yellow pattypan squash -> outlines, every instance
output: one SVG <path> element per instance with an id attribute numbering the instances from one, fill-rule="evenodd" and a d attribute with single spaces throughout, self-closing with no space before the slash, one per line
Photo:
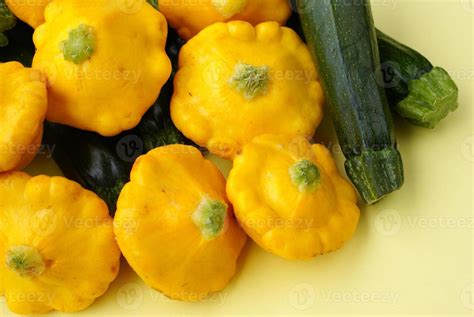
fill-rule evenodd
<path id="1" fill-rule="evenodd" d="M 172 27 L 176 29 L 178 33 L 182 38 L 187 40 L 198 33 L 207 26 L 217 22 L 224 22 L 234 20 L 240 20 L 249 22 L 255 25 L 262 22 L 271 21 L 275 21 L 281 24 L 285 24 L 291 13 L 291 9 L 288 0 L 202 0 L 198 1 L 168 0 L 163 1 L 159 1 L 159 9 L 166 17 Z"/>
<path id="2" fill-rule="evenodd" d="M 148 285 L 171 298 L 186 301 L 196 301 L 204 299 L 210 292 L 220 291 L 225 287 L 236 272 L 236 262 L 246 241 L 246 236 L 235 220 L 231 206 L 226 197 L 225 190 L 225 179 L 217 168 L 209 161 L 203 158 L 200 152 L 194 147 L 182 145 L 170 145 L 153 150 L 136 161 L 131 173 L 131 180 L 123 189 L 120 195 L 114 222 L 114 226 L 118 243 L 129 264 Z"/>
<path id="3" fill-rule="evenodd" d="M 95 299 L 103 294 L 117 275 L 119 268 L 120 252 L 114 238 L 113 227 L 106 204 L 93 193 L 84 189 L 79 185 L 62 177 L 53 177 L 41 176 L 33 177 L 21 172 L 0 173 L 0 294 L 5 296 L 7 304 L 11 311 L 20 314 L 28 314 L 43 313 L 52 310 L 71 312 L 83 310 L 92 304 Z"/>
<path id="4" fill-rule="evenodd" d="M 45 72 L 48 80 L 49 109 L 47 115 L 48 120 L 99 133 L 105 136 L 112 136 L 136 126 L 143 115 L 156 100 L 163 85 L 169 77 L 171 70 L 171 63 L 164 50 L 167 34 L 166 18 L 145 1 L 137 7 L 127 6 L 128 0 L 96 0 L 87 4 L 80 0 L 56 0 L 46 7 L 45 16 L 46 22 L 35 30 L 34 41 L 37 49 L 32 66 Z"/>
<path id="5" fill-rule="evenodd" d="M 43 123 L 47 109 L 46 79 L 36 70 L 25 68 L 19 63 L 15 62 L 9 62 L 7 63 L 0 63 L 0 172 L 21 169 L 31 162 L 34 157 L 35 157 L 41 143 L 43 128 Z"/>
<path id="6" fill-rule="evenodd" d="M 35 28 L 44 22 L 44 13 L 45 7 L 53 0 L 5 0 L 8 7 L 16 17 L 28 24 L 32 27 Z"/>
<path id="7" fill-rule="evenodd" d="M 356 203 L 356 193 L 352 186 L 339 175 L 334 162 L 328 150 L 322 145 L 310 145 L 306 139 L 300 137 L 292 138 L 280 136 L 264 135 L 257 138 L 243 148 L 242 153 L 236 157 L 227 184 L 227 194 L 234 206 L 236 215 L 243 228 L 257 244 L 273 254 L 290 259 L 306 259 L 341 248 L 344 242 L 351 238 L 356 228 L 360 213 Z"/>
<path id="8" fill-rule="evenodd" d="M 258 135 L 267 134 L 303 135 L 309 137 L 313 135 L 322 118 L 323 94 L 316 70 L 307 47 L 293 30 L 280 26 L 274 22 L 266 22 L 254 27 L 247 22 L 236 21 L 227 23 L 217 23 L 208 27 L 187 43 L 181 50 L 179 58 L 179 68 L 174 81 L 174 92 L 171 103 L 171 115 L 176 126 L 189 138 L 199 145 L 207 147 L 211 152 L 225 158 L 232 158 L 243 145 Z"/>

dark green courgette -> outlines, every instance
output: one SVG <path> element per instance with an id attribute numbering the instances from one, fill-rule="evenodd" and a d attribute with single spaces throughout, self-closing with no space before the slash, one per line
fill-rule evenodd
<path id="1" fill-rule="evenodd" d="M 177 34 L 174 29 L 170 29 L 168 36 L 166 50 L 167 54 L 170 58 L 172 65 L 172 73 L 169 80 L 164 86 L 156 103 L 158 105 L 151 108 L 144 116 L 140 123 L 135 130 L 142 138 L 145 153 L 160 145 L 183 143 L 190 143 L 174 125 L 170 116 L 169 107 L 173 92 L 173 82 L 174 76 L 178 68 L 178 58 L 180 49 L 186 43 Z"/>
<path id="2" fill-rule="evenodd" d="M 84 187 L 93 191 L 106 202 L 111 212 L 115 211 L 115 205 L 123 185 L 129 181 L 129 176 L 133 163 L 137 157 L 156 147 L 169 144 L 189 143 L 179 131 L 174 127 L 169 114 L 169 99 L 160 97 L 154 106 L 150 109 L 136 128 L 111 138 L 103 137 L 95 133 L 84 131 L 58 124 L 46 123 L 45 128 L 44 142 L 52 149 L 52 155 L 55 161 L 65 176 L 80 183 Z M 165 95 L 170 94 L 167 90 L 173 86 L 167 85 L 163 89 Z"/>
<path id="3" fill-rule="evenodd" d="M 158 0 L 147 0 L 149 4 L 150 3 L 155 9 L 159 9 Z"/>
<path id="4" fill-rule="evenodd" d="M 404 181 L 402 160 L 396 146 L 392 119 L 384 88 L 380 85 L 380 59 L 369 0 L 340 1 L 336 0 L 320 0 L 314 1 L 298 0 L 297 3 L 305 10 L 300 10 L 302 28 L 319 70 L 322 83 L 341 147 L 347 159 L 345 164 L 346 172 L 367 204 L 373 203 L 401 187 Z"/>
<path id="5" fill-rule="evenodd" d="M 30 26 L 23 22 L 18 21 L 15 27 L 5 32 L 5 35 L 9 38 L 8 45 L 4 47 L 0 47 L 0 62 L 18 61 L 27 67 L 31 67 L 33 57 L 35 52 L 35 48 L 32 39 L 33 34 L 33 30 Z"/>
<path id="6" fill-rule="evenodd" d="M 61 125 L 48 123 L 45 130 L 45 142 L 53 149 L 52 154 L 57 164 L 65 176 L 78 182 L 85 187 L 93 191 L 106 201 L 111 212 L 115 212 L 117 199 L 124 184 L 129 181 L 129 176 L 133 163 L 137 157 L 158 146 L 181 143 L 191 144 L 176 128 L 170 119 L 169 106 L 173 89 L 172 76 L 162 89 L 158 99 L 150 110 L 146 113 L 137 127 L 112 138 L 106 138 L 94 133 L 79 130 Z M 175 69 L 177 62 L 178 53 L 183 42 L 171 29 L 167 44 L 167 52 L 170 57 Z"/>
<path id="7" fill-rule="evenodd" d="M 14 27 L 16 23 L 16 19 L 6 5 L 4 0 L 0 0 L 0 48 L 6 46 L 8 43 L 8 37 L 3 33 L 6 31 L 13 28 Z"/>
<path id="8" fill-rule="evenodd" d="M 8 43 L 8 37 L 3 33 L 6 31 L 14 27 L 16 23 L 16 19 L 15 17 L 8 8 L 4 0 L 0 0 L 0 47 L 5 47 Z"/>
<path id="9" fill-rule="evenodd" d="M 128 180 L 132 165 L 131 161 L 123 160 L 118 154 L 112 140 L 109 140 L 95 133 L 83 131 L 62 125 L 50 123 L 46 123 L 45 128 L 44 141 L 51 149 L 53 158 L 63 173 L 65 177 L 76 181 L 86 188 L 93 191 L 106 202 L 112 214 L 115 212 L 115 205 L 121 189 Z"/>
<path id="10" fill-rule="evenodd" d="M 458 88 L 447 72 L 443 69 L 439 67 L 434 67 L 428 59 L 413 49 L 408 47 L 379 31 L 377 31 L 378 46 L 380 51 L 382 66 L 383 83 L 386 89 L 391 107 L 399 114 L 414 124 L 429 128 L 433 128 L 445 117 L 452 111 L 456 110 L 458 106 Z"/>
<path id="11" fill-rule="evenodd" d="M 446 71 L 440 67 L 434 67 L 428 59 L 415 50 L 401 43 L 377 30 L 377 39 L 380 55 L 382 76 L 380 84 L 385 88 L 391 109 L 413 124 L 429 128 L 433 128 L 452 111 L 456 110 L 458 106 L 458 89 L 455 83 Z M 299 15 L 294 13 L 289 20 L 287 26 L 291 27 L 304 39 L 305 37 L 301 27 Z"/>

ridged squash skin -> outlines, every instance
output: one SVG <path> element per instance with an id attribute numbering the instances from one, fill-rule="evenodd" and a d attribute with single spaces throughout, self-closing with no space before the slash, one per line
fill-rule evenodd
<path id="1" fill-rule="evenodd" d="M 173 121 L 179 130 L 187 137 L 199 145 L 206 147 L 213 153 L 227 159 L 232 159 L 242 146 L 261 134 L 303 135 L 308 138 L 312 137 L 322 118 L 324 97 L 316 69 L 306 46 L 295 32 L 274 22 L 265 22 L 254 27 L 247 22 L 233 21 L 234 22 L 212 24 L 182 47 L 179 58 L 179 69 L 174 80 L 174 92 L 171 103 L 171 113 Z"/>
<path id="2" fill-rule="evenodd" d="M 95 299 L 103 294 L 117 275 L 119 268 L 120 252 L 114 238 L 112 220 L 109 216 L 107 206 L 93 193 L 84 189 L 79 185 L 62 177 L 37 176 L 33 178 L 22 172 L 0 173 L 0 294 L 4 295 L 9 309 L 18 314 L 36 314 L 56 310 L 63 312 L 74 312 L 82 310 L 91 305 Z"/>
<path id="3" fill-rule="evenodd" d="M 187 40 L 199 33 L 204 28 L 214 23 L 238 20 L 246 21 L 254 25 L 268 21 L 275 21 L 281 24 L 285 24 L 291 13 L 291 9 L 288 0 L 206 0 L 194 1 L 172 0 L 159 1 L 159 10 L 165 15 L 171 26 L 177 30 L 180 37 Z"/>
<path id="4" fill-rule="evenodd" d="M 356 193 L 351 184 L 340 176 L 328 149 L 318 144 L 312 145 L 304 138 L 290 138 L 282 136 L 266 135 L 256 138 L 244 147 L 241 154 L 236 157 L 227 182 L 227 194 L 234 207 L 236 215 L 241 225 L 247 233 L 256 243 L 269 252 L 287 259 L 309 259 L 315 256 L 333 251 L 342 247 L 344 243 L 352 237 L 358 223 L 360 211 L 356 204 L 357 198 Z M 313 182 L 305 182 L 311 174 Z M 293 171 L 295 166 L 304 169 Z M 305 171 L 304 167 L 309 167 L 311 172 Z M 297 187 L 296 180 L 301 182 Z"/>
<path id="5" fill-rule="evenodd" d="M 122 190 L 117 205 L 117 211 L 113 222 L 118 243 L 125 257 L 130 265 L 146 284 L 171 298 L 186 301 L 196 301 L 204 299 L 209 293 L 222 290 L 229 282 L 236 272 L 236 263 L 247 237 L 235 220 L 231 206 L 226 197 L 225 190 L 225 179 L 218 169 L 209 161 L 205 159 L 197 149 L 191 146 L 179 145 L 169 145 L 152 150 L 147 154 L 138 158 L 131 172 L 131 180 Z M 205 236 L 206 231 L 196 224 L 196 213 L 206 198 L 223 205 L 223 223 L 211 238 Z M 204 219 L 204 223 L 214 221 L 211 217 Z"/>
<path id="6" fill-rule="evenodd" d="M 28 24 L 33 28 L 37 27 L 44 22 L 44 13 L 45 7 L 53 0 L 33 0 L 29 1 L 25 0 L 5 0 L 8 7 L 14 15 L 24 22 Z"/>
<path id="7" fill-rule="evenodd" d="M 23 67 L 19 62 L 10 62 L 6 63 L 0 63 L 0 156 L 0 172 L 22 169 L 31 162 L 38 152 L 41 142 L 43 130 L 43 123 L 47 109 L 47 102 L 46 79 L 39 71 Z"/>
<path id="8" fill-rule="evenodd" d="M 112 136 L 136 126 L 144 114 L 154 103 L 171 72 L 171 63 L 165 52 L 165 44 L 167 36 L 167 23 L 162 14 L 145 1 L 137 7 L 127 7 L 128 0 L 96 0 L 86 4 L 79 0 L 54 0 L 45 10 L 45 23 L 36 29 L 33 38 L 37 50 L 33 60 L 33 67 L 42 71 L 47 75 L 49 104 L 47 119 L 53 122 L 60 123 L 84 130 L 93 131 L 105 136 Z"/>

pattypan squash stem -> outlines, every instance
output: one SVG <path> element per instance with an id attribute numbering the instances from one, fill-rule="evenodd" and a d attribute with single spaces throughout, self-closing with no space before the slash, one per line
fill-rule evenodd
<path id="1" fill-rule="evenodd" d="M 251 100 L 257 96 L 264 94 L 267 90 L 269 82 L 269 66 L 255 66 L 247 64 L 242 63 L 238 63 L 235 67 L 234 73 L 230 80 L 230 85 L 234 87 L 238 91 L 244 95 L 247 100 Z"/>
<path id="2" fill-rule="evenodd" d="M 221 15 L 225 18 L 229 18 L 236 14 L 241 12 L 246 7 L 248 0 L 212 0 L 213 5 Z"/>
<path id="3" fill-rule="evenodd" d="M 65 60 L 73 62 L 75 64 L 79 64 L 89 59 L 92 55 L 94 51 L 95 47 L 95 42 L 94 31 L 92 27 L 84 24 L 80 24 L 77 28 L 71 30 L 69 33 L 68 39 L 60 43 L 60 49 L 63 54 Z"/>
<path id="4" fill-rule="evenodd" d="M 445 117 L 452 111 L 456 110 L 458 106 L 458 88 L 447 72 L 443 69 L 439 67 L 434 67 L 431 71 L 423 75 L 418 79 L 410 81 L 408 85 L 409 92 L 408 96 L 396 105 L 395 109 L 401 116 L 406 118 L 411 122 L 418 125 L 429 128 L 433 128 Z"/>
<path id="5" fill-rule="evenodd" d="M 312 191 L 316 189 L 320 183 L 320 172 L 317 166 L 312 162 L 308 160 L 301 160 L 292 165 L 289 169 L 289 173 L 293 184 L 298 187 L 299 192 L 308 192 Z"/>
<path id="6" fill-rule="evenodd" d="M 206 240 L 211 240 L 217 237 L 221 233 L 225 223 L 225 219 L 227 214 L 227 205 L 221 201 L 212 199 L 208 196 L 204 196 L 201 201 L 199 205 L 192 215 L 193 222 L 200 228 L 202 234 Z"/>
<path id="7" fill-rule="evenodd" d="M 30 246 L 20 245 L 18 246 L 14 246 L 9 249 L 6 256 L 6 266 L 10 269 L 15 272 L 22 277 L 35 277 L 41 275 L 44 271 L 46 267 L 45 263 L 42 257 L 38 251 L 34 248 Z"/>

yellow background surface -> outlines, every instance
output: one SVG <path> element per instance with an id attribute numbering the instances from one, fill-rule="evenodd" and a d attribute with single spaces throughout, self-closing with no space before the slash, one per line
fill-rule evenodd
<path id="1" fill-rule="evenodd" d="M 474 307 L 473 294 L 473 250 L 472 169 L 474 157 L 472 119 L 473 97 L 473 27 L 474 1 L 373 0 L 373 10 L 377 26 L 385 32 L 425 54 L 434 64 L 442 66 L 450 72 L 460 88 L 460 109 L 445 120 L 434 131 L 412 126 L 400 119 L 395 119 L 398 140 L 405 164 L 406 183 L 402 189 L 374 206 L 362 207 L 362 217 L 355 237 L 340 251 L 305 262 L 289 262 L 266 253 L 252 243 L 247 245 L 241 258 L 238 273 L 231 284 L 222 292 L 201 303 L 182 303 L 169 300 L 144 285 L 124 260 L 118 278 L 103 297 L 79 315 L 86 316 L 122 316 L 133 315 L 174 316 L 178 315 L 211 316 L 316 315 L 320 316 L 333 315 L 461 315 L 472 316 Z M 34 174 L 60 174 L 51 159 L 40 157 L 27 170 Z M 318 139 L 330 144 L 336 142 L 328 117 L 318 131 Z M 342 168 L 343 158 L 335 145 L 332 149 Z M 3 301 L 0 305 L 0 315 L 10 315 Z M 226 170 L 231 165 L 221 161 L 220 165 Z"/>

